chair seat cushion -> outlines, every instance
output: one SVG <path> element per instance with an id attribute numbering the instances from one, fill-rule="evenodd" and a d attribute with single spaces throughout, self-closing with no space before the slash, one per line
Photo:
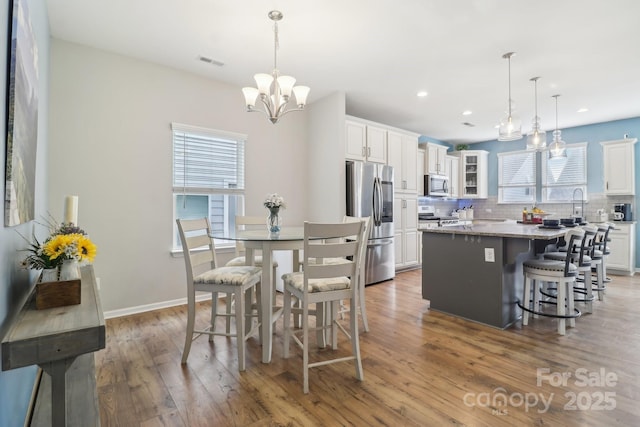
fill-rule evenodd
<path id="1" fill-rule="evenodd" d="M 557 277 L 565 277 L 564 271 L 565 267 L 565 261 L 558 261 L 547 259 L 532 259 L 530 260 L 526 260 L 523 264 L 525 272 L 529 272 L 543 275 L 547 275 Z M 577 275 L 577 267 L 571 263 L 569 265 L 569 270 L 567 277 Z"/>
<path id="2" fill-rule="evenodd" d="M 566 259 L 567 253 L 565 252 L 545 252 L 543 258 L 558 261 L 563 261 Z M 591 261 L 591 257 L 587 256 L 588 255 L 583 255 L 583 265 L 590 265 Z M 577 263 L 579 260 L 579 253 L 575 253 L 572 258 L 572 262 Z"/>
<path id="3" fill-rule="evenodd" d="M 309 292 L 322 292 L 347 289 L 350 287 L 350 279 L 346 277 L 336 277 L 338 278 L 318 279 L 309 279 L 309 285 L 310 287 Z M 281 277 L 285 285 L 291 286 L 303 292 L 304 276 L 304 272 L 294 272 L 285 274 Z"/>
<path id="4" fill-rule="evenodd" d="M 242 266 L 246 265 L 246 260 L 245 256 L 239 256 L 232 259 L 226 263 L 226 266 Z M 255 266 L 257 266 L 261 267 L 262 265 L 262 256 L 255 256 Z M 273 264 L 274 267 L 278 267 L 278 263 L 274 259 Z"/>
<path id="5" fill-rule="evenodd" d="M 194 284 L 228 284 L 240 286 L 246 283 L 260 278 L 261 268 L 253 266 L 226 266 L 207 271 L 195 277 L 194 278 Z"/>

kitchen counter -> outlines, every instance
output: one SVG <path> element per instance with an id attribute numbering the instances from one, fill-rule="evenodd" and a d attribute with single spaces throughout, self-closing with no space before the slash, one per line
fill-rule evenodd
<path id="1" fill-rule="evenodd" d="M 519 224 L 513 221 L 483 223 L 464 226 L 455 226 L 422 230 L 422 288 L 423 298 L 430 301 L 430 309 L 451 314 L 499 328 L 506 328 L 521 317 L 521 312 L 516 303 L 522 298 L 523 286 L 523 262 L 543 251 L 545 246 L 554 242 L 569 229 L 543 229 L 537 225 Z"/>

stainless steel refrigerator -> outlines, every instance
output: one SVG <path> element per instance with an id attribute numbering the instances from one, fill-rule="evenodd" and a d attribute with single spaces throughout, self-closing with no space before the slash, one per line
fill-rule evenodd
<path id="1" fill-rule="evenodd" d="M 394 225 L 393 220 L 393 181 L 394 177 L 393 167 L 380 164 L 355 161 L 346 161 L 346 214 L 350 216 L 371 217 L 372 226 L 367 247 L 365 275 L 365 283 L 370 284 L 392 279 L 395 275 Z"/>

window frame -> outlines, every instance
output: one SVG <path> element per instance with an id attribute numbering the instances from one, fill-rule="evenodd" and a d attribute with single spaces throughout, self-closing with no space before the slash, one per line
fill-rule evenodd
<path id="1" fill-rule="evenodd" d="M 541 191 L 541 203 L 563 203 L 579 201 L 587 203 L 588 196 L 587 192 L 588 178 L 588 142 L 567 144 L 565 149 L 567 154 L 567 162 L 571 161 L 568 156 L 575 156 L 578 149 L 582 164 L 582 172 L 578 179 L 564 183 L 548 183 L 548 178 L 547 169 L 550 167 L 549 162 L 555 160 L 549 159 L 548 150 L 544 152 L 544 158 L 542 162 L 540 183 Z M 554 199 L 549 199 L 549 193 L 553 188 L 558 189 L 564 188 L 572 190 L 572 198 Z M 578 200 L 573 196 L 577 189 L 581 189 L 582 198 Z"/>
<path id="2" fill-rule="evenodd" d="M 497 153 L 498 161 L 498 204 L 535 204 L 537 199 L 536 195 L 537 187 L 537 153 L 529 150 L 519 150 L 507 152 Z M 504 165 L 505 160 L 509 157 L 524 156 L 533 156 L 533 158 L 528 160 L 531 164 L 532 170 L 528 172 L 532 179 L 530 182 L 517 183 L 504 183 L 505 179 L 504 172 L 505 172 Z M 527 189 L 531 196 L 527 199 L 509 200 L 505 200 L 505 189 L 516 189 L 519 188 Z M 526 165 L 527 159 L 524 159 L 520 167 L 521 168 Z"/>
<path id="3" fill-rule="evenodd" d="M 235 226 L 233 218 L 229 218 L 231 209 L 238 215 L 244 214 L 246 147 L 247 135 L 243 134 L 188 125 L 174 122 L 171 126 L 172 164 L 171 162 L 172 176 L 172 252 L 183 252 L 176 225 L 178 196 L 207 196 L 208 218 L 212 219 L 212 197 L 223 196 L 223 228 L 228 231 Z M 236 180 L 235 187 L 228 183 L 217 185 L 213 183 L 209 185 L 185 185 L 189 176 L 187 172 L 189 166 L 182 162 L 183 170 L 178 174 L 184 180 L 183 185 L 178 185 L 177 167 L 179 162 L 176 158 L 177 144 L 186 144 L 185 136 L 190 136 L 194 139 L 207 139 L 228 144 L 237 144 L 235 161 L 242 163 L 236 165 L 235 170 Z M 223 240 L 215 240 L 216 248 L 232 248 L 236 246 L 234 242 Z M 231 208 L 233 196 L 236 196 L 235 205 Z M 179 138 L 178 134 L 184 134 L 183 138 Z M 217 225 L 212 220 L 212 228 Z"/>

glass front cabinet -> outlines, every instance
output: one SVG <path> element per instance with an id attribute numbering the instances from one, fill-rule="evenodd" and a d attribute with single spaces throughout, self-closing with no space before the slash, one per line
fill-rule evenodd
<path id="1" fill-rule="evenodd" d="M 451 154 L 460 158 L 460 162 L 459 183 L 460 193 L 459 197 L 473 199 L 486 199 L 488 195 L 488 152 L 483 150 L 464 150 L 451 153 Z"/>

